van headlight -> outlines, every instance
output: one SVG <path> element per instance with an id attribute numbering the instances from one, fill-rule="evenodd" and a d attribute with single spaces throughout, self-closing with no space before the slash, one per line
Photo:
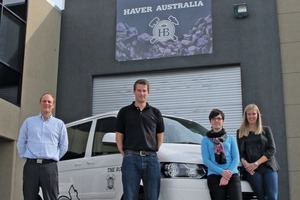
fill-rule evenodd
<path id="1" fill-rule="evenodd" d="M 183 178 L 183 177 L 200 179 L 206 177 L 207 173 L 206 171 L 206 167 L 203 165 L 197 164 L 177 163 L 161 163 L 161 168 L 162 176 L 166 178 Z"/>

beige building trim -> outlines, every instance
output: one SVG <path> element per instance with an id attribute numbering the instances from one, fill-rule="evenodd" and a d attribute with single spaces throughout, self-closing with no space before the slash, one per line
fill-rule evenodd
<path id="1" fill-rule="evenodd" d="M 13 183 L 16 166 L 15 163 L 16 151 L 15 144 L 18 134 L 18 124 L 19 118 L 20 108 L 0 98 L 0 106 L 1 110 L 0 115 L 0 144 L 1 148 L 0 155 L 0 189 L 1 187 L 0 199 L 11 199 L 13 191 Z"/>
<path id="2" fill-rule="evenodd" d="M 22 190 L 22 177 L 24 161 L 19 158 L 16 146 L 16 142 L 19 132 L 19 128 L 23 122 L 28 116 L 39 114 L 39 99 L 42 94 L 46 92 L 50 92 L 56 95 L 58 69 L 61 17 L 60 11 L 53 7 L 48 1 L 42 0 L 28 0 L 28 12 L 25 49 L 23 76 L 21 103 L 20 107 L 13 105 L 0 98 L 0 105 L 1 109 L 0 118 L 0 144 L 1 148 L 0 155 L 0 189 L 1 187 L 0 199 L 11 200 L 16 200 L 23 199 Z"/>
<path id="3" fill-rule="evenodd" d="M 300 108 L 300 91 L 299 87 L 300 83 L 300 58 L 299 54 L 300 50 L 300 5 L 298 0 L 293 0 L 281 1 L 277 0 L 279 28 L 281 52 L 282 67 L 283 79 L 284 95 L 285 107 L 287 143 L 288 166 L 290 197 L 291 200 L 298 200 L 300 196 L 300 192 L 299 188 L 300 182 L 300 162 L 299 158 L 300 151 L 299 147 L 300 139 L 300 133 L 298 129 Z"/>

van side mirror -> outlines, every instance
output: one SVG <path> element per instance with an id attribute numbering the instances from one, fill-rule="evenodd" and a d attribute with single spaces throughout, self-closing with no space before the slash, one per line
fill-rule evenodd
<path id="1" fill-rule="evenodd" d="M 102 143 L 106 145 L 115 145 L 116 143 L 115 136 L 116 138 L 116 133 L 112 132 L 109 132 L 105 134 L 102 140 Z"/>

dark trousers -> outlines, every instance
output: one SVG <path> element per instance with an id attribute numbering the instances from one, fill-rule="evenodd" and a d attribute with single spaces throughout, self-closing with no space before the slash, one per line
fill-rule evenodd
<path id="1" fill-rule="evenodd" d="M 238 175 L 239 174 L 233 174 L 229 182 L 226 186 L 219 186 L 220 180 L 222 176 L 220 175 L 209 175 L 207 179 L 208 187 L 209 187 L 210 195 L 212 200 L 227 200 L 225 199 L 234 200 L 242 200 L 242 196 L 240 179 Z"/>
<path id="2" fill-rule="evenodd" d="M 145 200 L 156 200 L 159 198 L 160 188 L 160 168 L 157 156 L 155 155 L 143 156 L 137 155 L 126 151 L 123 158 L 122 169 L 122 179 L 124 195 L 124 200 L 137 200 L 138 198 L 141 178 L 142 179 L 144 188 Z"/>
<path id="3" fill-rule="evenodd" d="M 38 163 L 31 161 L 26 161 L 23 172 L 23 192 L 24 200 L 38 200 L 39 187 L 43 188 L 42 189 L 43 195 L 43 199 L 46 200 L 56 200 L 58 196 L 58 173 L 57 164 L 56 162 L 44 163 Z"/>

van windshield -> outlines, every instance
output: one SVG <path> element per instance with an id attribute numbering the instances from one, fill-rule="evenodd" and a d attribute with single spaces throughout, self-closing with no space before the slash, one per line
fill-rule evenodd
<path id="1" fill-rule="evenodd" d="M 208 130 L 199 124 L 193 121 L 188 120 L 180 118 L 172 117 L 168 116 L 164 116 L 164 123 L 165 127 L 164 138 L 164 143 L 182 143 L 197 144 L 201 144 L 202 137 L 206 134 Z"/>

